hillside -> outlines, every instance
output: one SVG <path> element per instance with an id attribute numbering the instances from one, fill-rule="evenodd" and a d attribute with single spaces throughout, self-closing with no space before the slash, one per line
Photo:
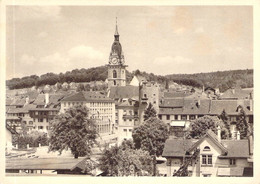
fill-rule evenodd
<path id="1" fill-rule="evenodd" d="M 187 85 L 195 87 L 209 86 L 215 88 L 219 88 L 221 92 L 233 87 L 239 86 L 243 88 L 253 87 L 253 69 L 249 70 L 240 70 L 222 71 L 206 73 L 190 74 L 175 74 L 163 76 L 159 75 L 155 75 L 151 73 L 142 72 L 138 70 L 134 71 L 131 73 L 127 71 L 127 82 L 129 82 L 135 73 L 136 74 L 141 75 L 147 78 L 148 81 L 155 81 L 163 85 L 167 85 L 171 82 L 175 82 L 179 84 Z M 105 81 L 107 77 L 107 70 L 106 66 L 97 67 L 86 69 L 77 69 L 63 73 L 58 74 L 50 73 L 45 74 L 40 76 L 34 75 L 28 76 L 21 78 L 15 78 L 6 81 L 6 85 L 7 85 L 9 89 L 15 89 L 28 88 L 34 86 L 39 87 L 47 84 L 52 85 L 59 83 L 81 82 L 100 81 Z"/>

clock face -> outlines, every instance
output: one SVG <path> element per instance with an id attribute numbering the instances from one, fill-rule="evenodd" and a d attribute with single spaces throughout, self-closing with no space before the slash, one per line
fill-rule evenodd
<path id="1" fill-rule="evenodd" d="M 113 63 L 111 64 L 116 64 L 117 62 L 117 58 L 112 58 L 111 62 Z"/>

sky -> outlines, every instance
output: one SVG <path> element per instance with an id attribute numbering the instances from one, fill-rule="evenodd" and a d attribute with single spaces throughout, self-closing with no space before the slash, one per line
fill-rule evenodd
<path id="1" fill-rule="evenodd" d="M 187 73 L 194 73 L 253 68 L 253 10 L 251 6 L 8 6 L 6 12 L 7 21 L 6 64 L 6 78 L 21 77 L 32 75 L 41 75 L 49 72 L 58 73 L 77 69 L 94 67 L 108 64 L 109 55 L 114 38 L 116 16 L 120 37 L 120 41 L 125 57 L 125 61 L 129 71 L 138 70 L 161 75 Z"/>

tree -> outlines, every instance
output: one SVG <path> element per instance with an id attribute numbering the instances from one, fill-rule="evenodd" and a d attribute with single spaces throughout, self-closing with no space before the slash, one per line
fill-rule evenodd
<path id="1" fill-rule="evenodd" d="M 219 117 L 223 122 L 225 127 L 228 131 L 228 137 L 231 138 L 231 137 L 230 122 L 228 118 L 228 116 L 224 108 L 222 112 L 219 116 Z"/>
<path id="2" fill-rule="evenodd" d="M 202 137 L 206 132 L 209 128 L 210 129 L 216 134 L 217 134 L 217 127 L 220 126 L 221 130 L 221 136 L 223 139 L 227 138 L 228 134 L 228 130 L 226 129 L 224 124 L 222 120 L 215 116 L 207 116 L 209 115 L 198 118 L 192 121 L 190 125 L 190 129 L 189 131 L 188 138 L 193 138 L 197 139 Z"/>
<path id="3" fill-rule="evenodd" d="M 84 84 L 82 84 L 80 83 L 77 87 L 76 91 L 78 92 L 86 90 L 85 89 Z"/>
<path id="4" fill-rule="evenodd" d="M 83 156 L 91 154 L 91 149 L 96 143 L 97 145 L 96 139 L 98 135 L 96 123 L 93 119 L 88 119 L 89 111 L 86 106 L 76 106 L 71 108 L 70 108 L 64 113 L 58 114 L 51 123 L 52 129 L 50 133 L 50 142 L 49 151 L 59 151 L 60 153 L 64 150 L 69 148 L 74 156 L 74 158 L 78 158 L 78 156 Z"/>
<path id="5" fill-rule="evenodd" d="M 152 166 L 152 159 L 148 152 L 140 149 L 138 150 L 134 149 L 134 145 L 132 141 L 127 140 L 122 142 L 123 143 L 119 146 L 114 146 L 110 148 L 106 148 L 103 152 L 102 156 L 99 159 L 99 165 L 100 169 L 110 176 L 134 176 L 139 175 L 137 176 L 149 175 L 151 174 Z"/>
<path id="6" fill-rule="evenodd" d="M 238 117 L 238 122 L 237 120 L 236 126 L 237 130 L 241 133 L 240 134 L 241 139 L 246 138 L 248 131 L 248 124 L 246 120 L 246 116 L 245 112 L 242 107 L 241 107 Z"/>
<path id="7" fill-rule="evenodd" d="M 144 112 L 144 121 L 145 121 L 152 117 L 157 117 L 157 112 L 156 111 L 151 103 L 149 103 L 149 104 L 145 111 Z"/>
<path id="8" fill-rule="evenodd" d="M 156 156 L 160 156 L 162 153 L 166 139 L 169 137 L 169 133 L 168 128 L 166 124 L 160 120 L 154 117 L 153 117 L 151 118 L 150 118 L 138 127 L 134 128 L 132 135 L 135 146 L 135 148 L 144 150 L 149 152 L 153 159 L 153 174 L 155 177 L 156 173 Z"/>

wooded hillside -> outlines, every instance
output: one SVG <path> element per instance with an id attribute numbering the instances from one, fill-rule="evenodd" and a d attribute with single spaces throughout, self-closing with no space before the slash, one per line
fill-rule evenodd
<path id="1" fill-rule="evenodd" d="M 209 86 L 215 88 L 219 88 L 221 92 L 222 92 L 232 87 L 241 86 L 239 87 L 246 88 L 253 87 L 253 70 L 251 69 L 249 70 L 240 70 L 222 71 L 206 73 L 188 74 L 175 74 L 163 76 L 159 75 L 155 75 L 151 73 L 142 72 L 138 70 L 134 71 L 131 73 L 127 71 L 127 82 L 129 82 L 135 74 L 141 75 L 145 77 L 149 81 L 155 81 L 163 85 L 167 86 L 171 81 L 180 84 L 187 85 L 200 88 L 204 85 L 205 87 Z M 52 85 L 56 84 L 57 82 L 61 83 L 68 82 L 66 83 L 75 82 L 105 81 L 107 77 L 107 70 L 106 66 L 101 66 L 93 68 L 85 69 L 77 69 L 63 73 L 58 74 L 50 73 L 45 74 L 40 76 L 34 75 L 28 76 L 21 78 L 14 78 L 10 80 L 7 80 L 6 84 L 10 89 L 14 89 L 27 88 L 34 86 L 39 87 L 47 84 Z"/>

